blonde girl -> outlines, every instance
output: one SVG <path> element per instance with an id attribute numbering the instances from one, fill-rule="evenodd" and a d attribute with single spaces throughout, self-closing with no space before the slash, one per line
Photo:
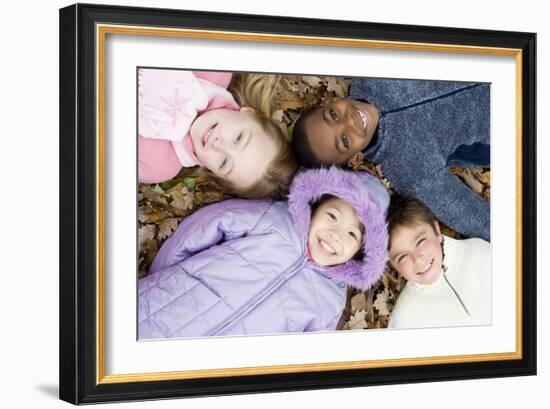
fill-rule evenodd
<path id="1" fill-rule="evenodd" d="M 170 69 L 150 69 L 142 68 L 138 70 L 139 98 L 138 127 L 139 131 L 138 166 L 139 181 L 145 183 L 158 183 L 175 177 L 182 167 L 201 166 L 228 192 L 246 198 L 278 198 L 284 195 L 298 166 L 290 150 L 287 137 L 279 126 L 271 120 L 273 92 L 279 77 L 271 75 L 251 74 L 237 74 L 218 72 L 198 72 Z"/>

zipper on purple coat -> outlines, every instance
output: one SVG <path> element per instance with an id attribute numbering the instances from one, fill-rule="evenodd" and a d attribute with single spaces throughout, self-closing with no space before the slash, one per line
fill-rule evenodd
<path id="1" fill-rule="evenodd" d="M 282 274 L 261 293 L 259 297 L 250 301 L 243 307 L 236 311 L 222 323 L 215 327 L 205 335 L 208 336 L 215 336 L 234 325 L 237 321 L 247 315 L 250 311 L 252 309 L 264 300 L 281 286 L 281 285 L 300 272 L 302 267 L 306 264 L 307 260 L 303 255 L 301 258 Z"/>

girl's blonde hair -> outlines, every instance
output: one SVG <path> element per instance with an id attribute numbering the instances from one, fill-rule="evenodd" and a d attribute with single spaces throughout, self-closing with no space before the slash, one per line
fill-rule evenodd
<path id="1" fill-rule="evenodd" d="M 231 193 L 243 198 L 254 199 L 268 198 L 281 199 L 287 195 L 290 183 L 299 166 L 291 151 L 289 138 L 280 126 L 271 118 L 273 111 L 273 101 L 280 76 L 267 74 L 256 74 L 236 73 L 233 77 L 229 89 L 240 106 L 252 107 L 255 111 L 253 114 L 266 133 L 271 137 L 275 144 L 277 153 L 262 176 L 253 185 L 243 188 L 235 186 L 226 180 L 217 177 L 213 178 L 220 186 Z"/>

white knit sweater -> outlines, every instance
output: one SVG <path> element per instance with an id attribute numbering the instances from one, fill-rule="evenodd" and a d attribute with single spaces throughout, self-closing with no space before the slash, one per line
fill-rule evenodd
<path id="1" fill-rule="evenodd" d="M 444 235 L 444 259 L 443 263 L 446 269 L 435 283 L 428 285 L 417 284 L 409 281 L 400 294 L 390 317 L 388 327 L 395 328 L 411 328 L 477 325 L 489 325 L 491 321 L 491 259 L 490 244 L 484 240 L 475 238 L 463 240 L 456 240 Z"/>

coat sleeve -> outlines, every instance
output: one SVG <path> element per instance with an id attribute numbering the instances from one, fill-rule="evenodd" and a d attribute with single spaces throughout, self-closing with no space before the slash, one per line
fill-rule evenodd
<path id="1" fill-rule="evenodd" d="M 232 72 L 203 71 L 193 71 L 194 75 L 198 78 L 203 79 L 226 89 L 228 88 L 230 83 L 233 76 Z"/>
<path id="2" fill-rule="evenodd" d="M 386 213 L 389 205 L 390 199 L 388 191 L 386 189 L 376 176 L 373 175 L 368 172 L 363 171 L 357 173 L 365 187 L 370 191 L 378 202 L 382 209 L 384 213 Z"/>
<path id="3" fill-rule="evenodd" d="M 468 237 L 475 237 L 490 241 L 490 204 L 460 181 L 458 177 L 452 174 L 445 168 L 434 174 L 430 180 L 419 188 L 416 189 L 414 193 L 418 199 L 425 203 L 432 211 L 437 218 L 452 229 Z"/>
<path id="4" fill-rule="evenodd" d="M 204 207 L 183 220 L 169 239 L 165 241 L 155 257 L 150 269 L 150 274 L 180 263 L 189 257 L 222 242 L 245 236 L 255 227 L 270 206 L 272 202 L 265 200 L 231 199 Z"/>
<path id="5" fill-rule="evenodd" d="M 199 111 L 204 110 L 208 104 L 208 97 L 195 75 L 191 71 L 177 70 L 141 69 L 138 72 L 139 100 L 138 128 L 140 136 L 145 138 L 172 141 L 182 141 Z"/>
<path id="6" fill-rule="evenodd" d="M 328 321 L 317 319 L 312 320 L 306 327 L 303 332 L 310 332 L 329 331 L 333 331 L 337 330 L 337 327 L 342 316 L 342 310 L 332 317 L 330 317 Z"/>

